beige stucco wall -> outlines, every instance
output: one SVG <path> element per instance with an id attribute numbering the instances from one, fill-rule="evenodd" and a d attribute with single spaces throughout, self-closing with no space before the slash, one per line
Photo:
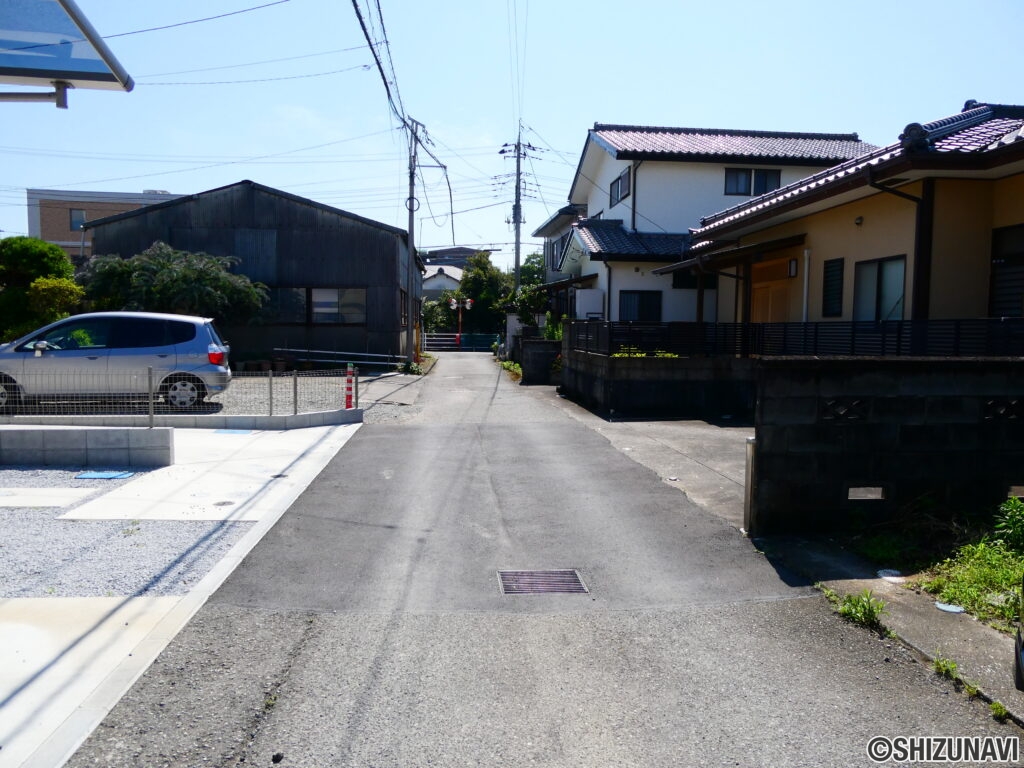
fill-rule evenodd
<path id="1" fill-rule="evenodd" d="M 913 202 L 885 192 L 766 229 L 740 240 L 743 246 L 805 233 L 805 245 L 775 252 L 754 270 L 754 287 L 771 279 L 778 288 L 785 287 L 789 321 L 798 321 L 802 318 L 804 249 L 810 252 L 808 319 L 812 321 L 853 319 L 855 263 L 901 255 L 906 255 L 904 319 L 911 318 L 917 207 Z M 1024 224 L 1024 175 L 996 181 L 951 179 L 936 179 L 929 316 L 935 319 L 985 318 L 988 311 L 992 234 L 994 228 Z M 844 258 L 843 313 L 841 318 L 822 318 L 821 309 L 825 260 Z M 736 317 L 731 291 L 720 292 L 718 320 L 731 323 Z M 778 281 L 780 263 L 793 258 L 799 259 L 799 277 L 784 284 Z M 920 197 L 923 186 L 919 183 L 900 187 L 900 191 Z"/>
<path id="2" fill-rule="evenodd" d="M 995 182 L 993 186 L 993 216 L 992 223 L 995 228 L 1024 224 L 1024 175 L 1019 175 Z"/>
<path id="3" fill-rule="evenodd" d="M 803 272 L 805 267 L 804 250 L 809 250 L 808 321 L 851 320 L 853 315 L 854 265 L 859 261 L 866 261 L 901 255 L 906 255 L 905 289 L 907 298 L 904 317 L 909 317 L 909 298 L 912 294 L 912 275 L 916 205 L 892 195 L 879 194 L 766 229 L 742 239 L 739 245 L 744 246 L 805 233 L 805 245 L 774 252 L 763 264 L 786 263 L 793 258 L 798 258 L 798 275 L 786 284 L 790 321 L 801 321 L 803 313 Z M 844 258 L 843 313 L 841 318 L 822 318 L 822 306 L 823 262 L 837 258 Z M 734 322 L 734 303 L 724 290 L 719 305 L 719 321 Z M 902 189 L 910 194 L 919 194 L 921 189 L 910 186 Z M 863 218 L 860 225 L 855 223 L 858 217 Z M 759 282 L 755 272 L 754 286 Z M 765 275 L 777 279 L 777 274 Z"/>
<path id="4" fill-rule="evenodd" d="M 933 319 L 956 319 L 985 317 L 987 313 L 990 276 L 993 184 L 987 181 L 940 179 L 935 184 L 935 199 L 929 317 Z"/>

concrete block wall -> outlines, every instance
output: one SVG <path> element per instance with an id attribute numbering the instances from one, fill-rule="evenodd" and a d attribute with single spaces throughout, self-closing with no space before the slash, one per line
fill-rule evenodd
<path id="1" fill-rule="evenodd" d="M 562 350 L 562 342 L 542 339 L 522 339 L 520 343 L 520 363 L 523 374 L 521 383 L 525 385 L 544 384 L 551 384 L 553 375 L 551 369 L 553 363 Z"/>
<path id="2" fill-rule="evenodd" d="M 761 359 L 758 368 L 758 397 L 747 531 L 756 534 L 837 530 L 883 521 L 924 503 L 935 513 L 943 511 L 994 511 L 1014 487 L 1024 487 L 1024 368 L 1019 361 L 1003 359 L 819 359 Z"/>
<path id="3" fill-rule="evenodd" d="M 80 468 L 138 468 L 170 466 L 174 461 L 173 428 L 54 428 L 0 427 L 0 465 L 66 466 Z"/>
<path id="4" fill-rule="evenodd" d="M 728 415 L 738 418 L 752 418 L 754 410 L 756 364 L 753 360 L 727 357 L 697 358 L 617 358 L 571 350 L 563 346 L 562 393 L 599 413 L 638 416 L 642 415 L 713 419 Z"/>

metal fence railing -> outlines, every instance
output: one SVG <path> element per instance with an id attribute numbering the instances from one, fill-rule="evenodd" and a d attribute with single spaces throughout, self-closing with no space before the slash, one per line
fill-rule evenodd
<path id="1" fill-rule="evenodd" d="M 344 370 L 234 372 L 226 391 L 213 393 L 206 390 L 200 379 L 177 376 L 164 381 L 146 371 L 120 372 L 116 374 L 86 373 L 79 371 L 52 371 L 15 378 L 8 376 L 0 378 L 0 414 L 79 416 L 84 415 L 222 415 L 277 416 L 346 409 L 346 389 L 351 386 L 353 408 L 358 407 L 358 370 L 354 371 L 351 385 Z"/>
<path id="2" fill-rule="evenodd" d="M 572 321 L 567 330 L 571 349 L 603 355 L 654 355 L 662 353 L 684 357 L 728 355 L 736 356 L 851 356 L 1024 357 L 1024 318 L 989 319 L 867 322 L 758 323 L 667 323 Z"/>

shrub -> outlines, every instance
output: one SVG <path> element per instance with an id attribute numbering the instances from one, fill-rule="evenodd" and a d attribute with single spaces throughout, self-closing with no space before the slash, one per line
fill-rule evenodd
<path id="1" fill-rule="evenodd" d="M 417 375 L 423 375 L 423 369 L 418 363 L 410 361 L 406 361 L 398 365 L 398 371 L 402 373 Z"/>
<path id="2" fill-rule="evenodd" d="M 1010 497 L 1000 505 L 995 524 L 995 531 L 1007 547 L 1016 551 L 1024 552 L 1024 500 L 1018 497 Z"/>
<path id="3" fill-rule="evenodd" d="M 501 363 L 502 368 L 507 371 L 510 377 L 514 380 L 518 380 L 522 378 L 522 370 L 520 365 L 512 361 L 505 361 Z"/>

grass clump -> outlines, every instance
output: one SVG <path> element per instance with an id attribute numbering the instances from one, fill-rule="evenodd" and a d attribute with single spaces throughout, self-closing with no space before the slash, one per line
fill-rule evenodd
<path id="1" fill-rule="evenodd" d="M 1001 723 L 1005 722 L 1009 717 L 1009 712 L 1005 706 L 999 701 L 995 701 L 990 704 L 990 711 L 994 719 Z"/>
<path id="2" fill-rule="evenodd" d="M 505 361 L 501 363 L 502 368 L 508 372 L 510 378 L 517 381 L 522 378 L 522 370 L 520 365 L 512 361 Z"/>
<path id="3" fill-rule="evenodd" d="M 1018 615 L 1021 575 L 1024 570 L 1024 554 L 1008 547 L 1002 539 L 984 539 L 976 543 L 964 545 L 953 556 L 935 565 L 920 584 L 924 590 L 936 596 L 938 600 L 960 606 L 980 620 L 992 623 L 997 627 L 1008 631 Z"/>
<path id="4" fill-rule="evenodd" d="M 844 595 L 838 606 L 838 612 L 840 616 L 849 621 L 879 632 L 884 632 L 885 628 L 881 620 L 881 616 L 888 613 L 883 600 L 874 597 L 870 590 L 866 589 L 858 595 Z"/>
<path id="5" fill-rule="evenodd" d="M 401 373 L 416 375 L 423 375 L 424 372 L 422 367 L 419 363 L 411 361 L 406 361 L 398 365 L 397 370 Z"/>
<path id="6" fill-rule="evenodd" d="M 959 680 L 958 668 L 957 661 L 938 656 L 933 659 L 932 665 L 934 672 L 939 676 L 952 681 Z"/>

